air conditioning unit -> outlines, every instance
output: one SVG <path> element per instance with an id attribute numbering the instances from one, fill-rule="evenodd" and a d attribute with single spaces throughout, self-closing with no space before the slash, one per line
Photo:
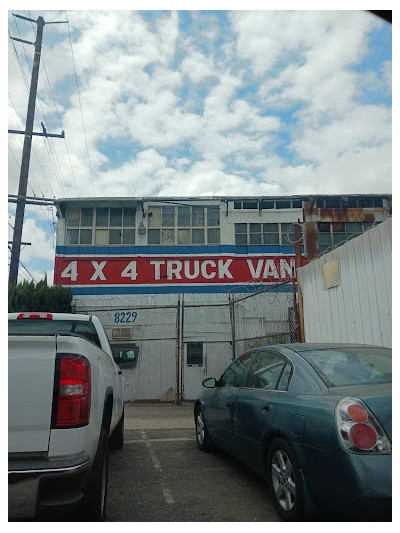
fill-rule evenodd
<path id="1" fill-rule="evenodd" d="M 112 339 L 115 340 L 130 340 L 133 338 L 132 333 L 132 328 L 128 327 L 115 327 L 113 328 L 112 329 Z"/>

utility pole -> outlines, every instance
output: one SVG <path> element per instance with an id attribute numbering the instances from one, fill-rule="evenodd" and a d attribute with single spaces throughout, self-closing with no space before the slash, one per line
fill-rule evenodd
<path id="1" fill-rule="evenodd" d="M 13 15 L 19 18 L 37 23 L 37 31 L 35 43 L 15 38 L 11 39 L 29 44 L 33 44 L 35 48 L 27 113 L 25 131 L 8 130 L 11 133 L 20 133 L 25 135 L 24 141 L 18 193 L 12 245 L 9 275 L 9 284 L 17 285 L 20 257 L 22 232 L 25 208 L 32 140 L 32 135 L 37 135 L 49 137 L 64 137 L 64 132 L 60 135 L 52 134 L 48 134 L 42 123 L 43 133 L 37 133 L 33 132 L 35 109 L 42 42 L 43 30 L 45 23 L 44 18 L 39 16 L 36 21 L 32 19 L 18 15 Z"/>

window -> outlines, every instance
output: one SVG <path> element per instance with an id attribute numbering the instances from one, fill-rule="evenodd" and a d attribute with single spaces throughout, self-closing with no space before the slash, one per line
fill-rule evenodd
<path id="1" fill-rule="evenodd" d="M 319 237 L 318 235 L 319 251 L 321 252 L 329 248 L 343 243 L 359 235 L 373 225 L 372 223 L 350 222 L 318 222 Z"/>
<path id="2" fill-rule="evenodd" d="M 187 366 L 203 366 L 203 342 L 187 342 Z"/>
<path id="3" fill-rule="evenodd" d="M 252 358 L 252 354 L 251 353 L 245 354 L 238 359 L 233 362 L 230 367 L 226 370 L 222 376 L 219 381 L 219 386 L 226 387 L 239 387 L 242 382 L 247 369 L 251 362 Z"/>
<path id="4" fill-rule="evenodd" d="M 235 246 L 258 245 L 271 245 L 294 246 L 294 223 L 237 223 L 235 226 Z"/>
<path id="5" fill-rule="evenodd" d="M 136 212 L 135 208 L 123 207 L 99 207 L 95 208 L 91 207 L 69 207 L 67 211 L 66 222 L 67 220 L 67 232 L 66 241 L 67 245 L 130 245 L 135 244 L 135 224 Z"/>
<path id="6" fill-rule="evenodd" d="M 274 390 L 278 388 L 281 390 L 286 390 L 291 370 L 291 366 L 283 356 L 275 352 L 261 351 L 256 357 L 247 375 L 244 385 L 245 387 L 252 388 Z M 283 377 L 281 385 L 282 389 L 278 386 L 282 377 Z"/>
<path id="7" fill-rule="evenodd" d="M 164 206 L 155 206 L 151 208 L 151 216 L 149 216 L 148 244 L 153 245 L 158 244 L 171 245 L 175 244 L 182 245 L 193 245 L 216 244 L 220 244 L 220 211 L 219 206 L 205 207 L 207 206 L 193 206 L 182 205 L 174 207 Z"/>

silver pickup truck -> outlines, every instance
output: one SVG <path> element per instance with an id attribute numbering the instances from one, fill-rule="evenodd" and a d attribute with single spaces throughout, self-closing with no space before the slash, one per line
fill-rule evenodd
<path id="1" fill-rule="evenodd" d="M 105 519 L 108 470 L 108 447 L 116 449 L 123 447 L 124 415 L 124 385 L 122 372 L 114 361 L 108 339 L 98 318 L 93 316 L 58 313 L 9 313 L 8 318 L 9 333 L 8 372 L 8 466 L 9 520 L 51 516 L 72 509 L 79 520 L 100 521 Z"/>

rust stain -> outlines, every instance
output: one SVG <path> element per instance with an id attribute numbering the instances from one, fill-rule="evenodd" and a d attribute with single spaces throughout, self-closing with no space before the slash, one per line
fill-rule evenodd
<path id="1" fill-rule="evenodd" d="M 317 257 L 319 253 L 317 249 L 318 237 L 317 225 L 313 222 L 305 222 L 305 241 L 307 258 L 309 261 Z"/>

